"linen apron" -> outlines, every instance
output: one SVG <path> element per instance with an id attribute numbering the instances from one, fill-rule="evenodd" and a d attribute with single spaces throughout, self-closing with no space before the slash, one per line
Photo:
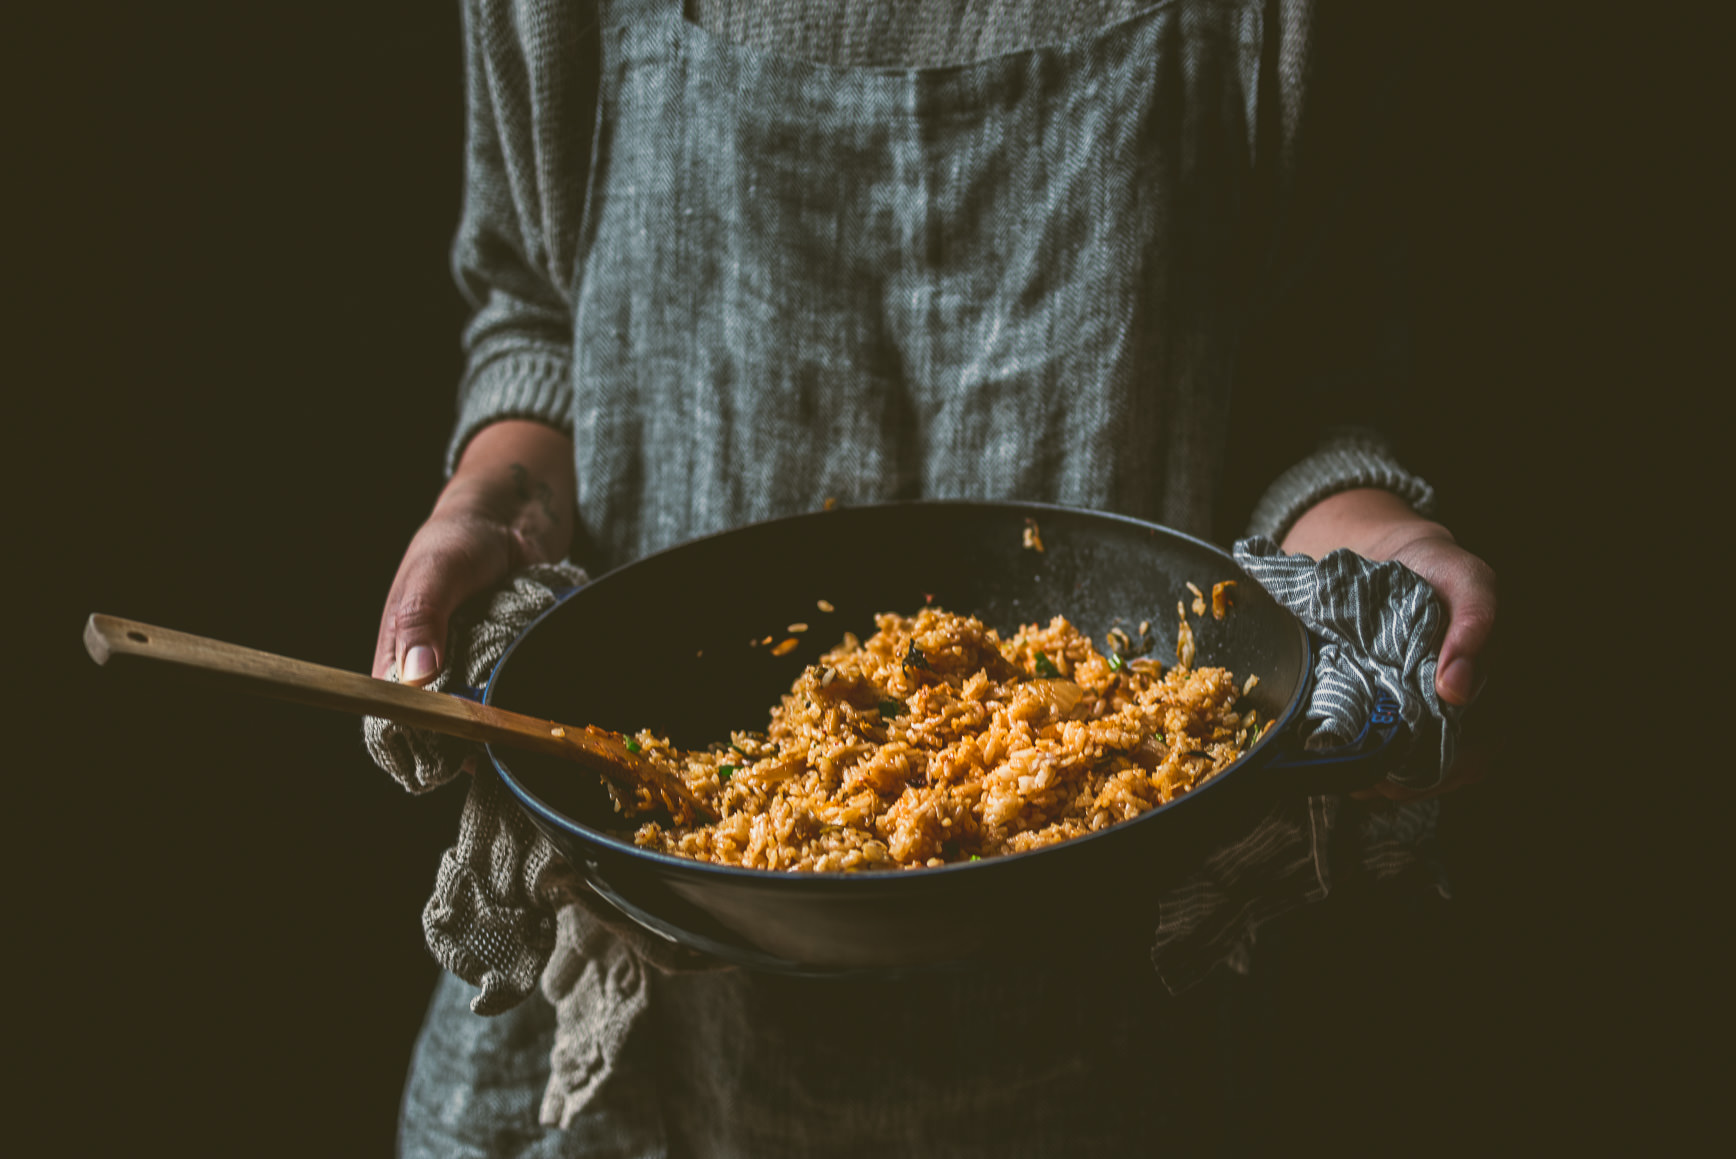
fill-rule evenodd
<path id="1" fill-rule="evenodd" d="M 584 554 L 605 568 L 698 535 L 840 501 L 957 497 L 1037 499 L 1125 512 L 1202 534 L 1209 531 L 1241 291 L 1262 29 L 1258 3 L 1160 3 L 1084 37 L 953 67 L 889 70 L 832 68 L 721 40 L 684 18 L 681 0 L 604 0 L 600 92 L 575 295 L 574 436 Z M 437 995 L 406 1096 L 405 1152 L 439 1154 L 434 1124 L 410 1121 L 409 1107 L 469 1101 L 445 1126 L 472 1154 L 782 1156 L 1116 1156 L 1168 1149 L 1190 1154 L 1197 1121 L 1223 1115 L 1211 1101 L 1209 999 L 1168 1000 L 1140 946 L 1062 966 L 940 973 L 890 982 L 804 982 L 744 971 L 655 977 L 649 1018 L 608 1085 L 565 1132 L 535 1126 L 553 1014 L 538 997 L 486 1025 L 461 1010 L 467 988 L 449 977 Z"/>
<path id="2" fill-rule="evenodd" d="M 680 0 L 606 0 L 598 121 L 577 263 L 574 422 L 579 508 L 593 564 L 607 567 L 701 534 L 822 505 L 910 498 L 1017 498 L 1111 509 L 1200 533 L 1209 530 L 1243 267 L 1241 217 L 1250 181 L 1262 22 L 1258 3 L 1161 3 L 1089 36 L 960 66 L 901 70 L 839 69 L 725 41 L 684 19 Z"/>

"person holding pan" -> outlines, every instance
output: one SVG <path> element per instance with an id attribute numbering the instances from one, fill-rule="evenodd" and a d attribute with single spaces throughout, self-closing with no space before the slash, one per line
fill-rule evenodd
<path id="1" fill-rule="evenodd" d="M 406 551 L 381 616 L 373 673 L 425 684 L 447 663 L 449 622 L 461 604 L 529 565 L 573 558 L 594 574 L 695 536 L 824 505 L 921 498 L 1017 498 L 1124 512 L 1211 539 L 1249 527 L 1313 558 L 1340 548 L 1403 564 L 1428 581 L 1447 613 L 1435 691 L 1446 704 L 1469 704 L 1496 612 L 1494 573 L 1431 517 L 1433 492 L 1392 455 L 1395 408 L 1395 150 L 1404 133 L 1400 30 L 1318 4 L 1117 0 L 1081 5 L 684 0 L 464 0 L 468 123 L 466 195 L 453 266 L 472 313 L 447 483 Z M 464 1010 L 464 983 L 448 978 L 430 1013 L 406 1102 L 402 1147 L 412 1154 L 1129 1154 L 1165 1133 L 1209 1140 L 1214 1099 L 1196 1064 L 1211 1048 L 1199 997 L 1165 998 L 1143 958 L 1064 969 L 826 985 L 732 971 L 663 977 L 632 1058 L 563 1128 L 537 1122 L 556 1015 L 536 996 L 490 1025 Z M 1383 783 L 1372 794 L 1402 802 L 1425 795 Z"/>

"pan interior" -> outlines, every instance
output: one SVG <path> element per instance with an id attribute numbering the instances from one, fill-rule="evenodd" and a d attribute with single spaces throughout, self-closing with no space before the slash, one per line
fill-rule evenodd
<path id="1" fill-rule="evenodd" d="M 1228 555 L 1207 544 L 1140 521 L 1074 509 L 994 503 L 918 503 L 838 510 L 757 524 L 679 546 L 605 575 L 558 606 L 524 634 L 498 667 L 487 698 L 503 708 L 630 733 L 646 727 L 684 747 L 702 748 L 737 729 L 764 730 L 770 710 L 800 672 L 849 632 L 866 639 L 880 612 L 913 613 L 927 604 L 980 617 L 1004 636 L 1062 614 L 1104 648 L 1104 635 L 1117 626 L 1137 639 L 1139 623 L 1149 621 L 1154 657 L 1173 663 L 1178 604 L 1191 605 L 1190 580 L 1208 595 L 1219 580 L 1238 580 L 1236 608 L 1222 621 L 1192 615 L 1199 665 L 1215 664 L 1261 678 L 1246 702 L 1268 720 L 1283 716 L 1300 689 L 1307 643 L 1301 625 L 1238 569 Z M 555 812 L 592 830 L 624 830 L 597 778 L 554 759 L 515 752 L 506 756 L 508 775 Z M 1032 520 L 1044 550 L 1025 546 Z M 796 647 L 778 656 L 772 646 L 794 637 Z"/>

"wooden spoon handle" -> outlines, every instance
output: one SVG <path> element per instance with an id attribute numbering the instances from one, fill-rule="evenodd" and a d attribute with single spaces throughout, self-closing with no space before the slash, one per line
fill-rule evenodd
<path id="1" fill-rule="evenodd" d="M 406 725 L 477 741 L 533 751 L 585 764 L 628 791 L 642 784 L 667 798 L 664 804 L 678 814 L 678 802 L 700 815 L 715 820 L 717 814 L 673 775 L 628 749 L 623 736 L 592 726 L 568 726 L 448 695 L 104 614 L 91 615 L 83 638 L 88 652 L 99 665 L 118 657 L 137 657 L 167 662 L 212 673 L 262 695 L 343 711 L 374 715 Z"/>

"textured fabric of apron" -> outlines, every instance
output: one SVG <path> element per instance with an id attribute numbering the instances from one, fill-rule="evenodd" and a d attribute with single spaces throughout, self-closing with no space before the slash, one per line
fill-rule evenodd
<path id="1" fill-rule="evenodd" d="M 1239 228 L 1249 188 L 1262 28 L 1258 4 L 1164 2 L 1085 37 L 948 68 L 837 69 L 727 42 L 684 20 L 680 0 L 605 2 L 599 110 L 575 294 L 575 437 L 581 518 L 591 563 L 608 567 L 694 536 L 823 504 L 923 497 L 1014 497 L 1114 509 L 1202 533 L 1209 530 L 1241 280 Z M 536 1128 L 533 1091 L 523 1119 L 475 1128 L 473 1154 L 780 1156 L 1114 1156 L 1191 1147 L 1188 1124 L 1223 1113 L 1206 1101 L 1207 995 L 1168 1000 L 1140 945 L 1064 967 L 942 973 L 887 983 L 795 981 L 746 971 L 656 978 L 649 1026 L 612 1083 L 566 1132 Z M 486 1025 L 435 1016 L 464 1002 L 463 985 L 448 979 L 428 1023 L 478 1038 L 443 1050 L 447 1060 L 547 1051 L 552 1013 L 536 999 Z M 413 1075 L 409 1103 L 457 1098 L 515 1106 L 525 1075 L 481 1072 Z"/>
<path id="2" fill-rule="evenodd" d="M 576 288 L 574 423 L 580 510 L 594 564 L 610 566 L 690 537 L 839 500 L 1014 497 L 1114 509 L 1201 533 L 1208 529 L 1222 440 L 1240 275 L 1238 227 L 1250 176 L 1262 20 L 1258 4 L 1161 3 L 1089 36 L 959 66 L 900 70 L 841 69 L 726 42 L 684 19 L 679 0 L 606 2 L 599 112 Z"/>

